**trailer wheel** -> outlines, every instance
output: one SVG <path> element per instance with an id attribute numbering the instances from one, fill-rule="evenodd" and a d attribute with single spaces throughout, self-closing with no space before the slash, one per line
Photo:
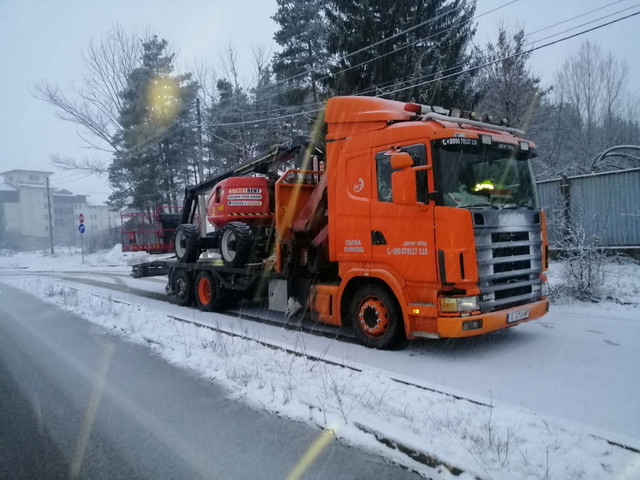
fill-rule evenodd
<path id="1" fill-rule="evenodd" d="M 176 301 L 176 303 L 182 306 L 187 306 L 191 305 L 193 298 L 193 287 L 190 276 L 187 270 L 183 269 L 175 269 L 172 275 L 172 288 Z"/>
<path id="2" fill-rule="evenodd" d="M 195 296 L 196 302 L 199 308 L 204 311 L 216 311 L 223 310 L 225 305 L 223 290 L 219 282 L 212 277 L 208 272 L 202 271 L 196 276 L 195 287 Z"/>
<path id="3" fill-rule="evenodd" d="M 194 263 L 198 258 L 200 254 L 200 235 L 196 226 L 191 224 L 182 224 L 177 227 L 175 234 L 175 253 L 179 262 L 186 263 Z"/>
<path id="4" fill-rule="evenodd" d="M 402 340 L 403 324 L 400 308 L 394 298 L 386 288 L 376 284 L 361 285 L 355 292 L 351 301 L 349 312 L 351 322 L 357 338 L 364 346 L 380 349 L 390 349 L 398 346 Z"/>
<path id="5" fill-rule="evenodd" d="M 224 265 L 230 267 L 240 267 L 244 266 L 250 255 L 252 246 L 252 235 L 251 228 L 247 225 L 241 222 L 230 222 L 223 229 L 220 242 L 220 252 Z"/>

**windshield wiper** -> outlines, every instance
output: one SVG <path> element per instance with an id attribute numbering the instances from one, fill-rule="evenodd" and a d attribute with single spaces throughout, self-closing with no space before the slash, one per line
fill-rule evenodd
<path id="1" fill-rule="evenodd" d="M 502 206 L 502 209 L 509 209 L 526 208 L 533 211 L 533 207 L 526 202 L 520 202 L 516 204 L 509 204 Z"/>
<path id="2" fill-rule="evenodd" d="M 499 207 L 495 205 L 488 203 L 484 203 L 480 204 L 469 204 L 457 205 L 456 209 L 457 208 L 475 208 L 490 207 L 493 209 L 499 209 Z"/>

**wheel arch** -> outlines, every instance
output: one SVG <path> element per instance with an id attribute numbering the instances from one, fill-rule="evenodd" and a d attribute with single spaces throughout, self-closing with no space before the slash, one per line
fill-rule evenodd
<path id="1" fill-rule="evenodd" d="M 363 284 L 376 284 L 388 290 L 399 309 L 401 313 L 406 337 L 410 329 L 408 323 L 408 312 L 402 287 L 399 281 L 388 272 L 384 270 L 373 270 L 362 269 L 350 271 L 348 275 L 343 278 L 342 285 L 338 293 L 341 325 L 346 326 L 349 318 L 348 309 L 351 300 L 355 291 Z"/>

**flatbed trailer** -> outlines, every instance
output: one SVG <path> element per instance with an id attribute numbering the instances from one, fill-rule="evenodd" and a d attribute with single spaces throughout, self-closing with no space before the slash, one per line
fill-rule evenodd
<path id="1" fill-rule="evenodd" d="M 202 310 L 211 311 L 232 308 L 242 299 L 252 300 L 269 296 L 269 309 L 286 312 L 289 300 L 285 293 L 292 290 L 287 277 L 274 271 L 273 268 L 265 268 L 264 263 L 248 264 L 241 268 L 227 267 L 217 258 L 201 258 L 193 263 L 184 263 L 173 258 L 133 264 L 131 275 L 136 278 L 167 276 L 166 292 L 181 306 L 190 306 L 195 302 Z"/>

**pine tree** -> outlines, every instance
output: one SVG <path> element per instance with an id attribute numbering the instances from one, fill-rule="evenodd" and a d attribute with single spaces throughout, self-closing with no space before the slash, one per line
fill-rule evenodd
<path id="1" fill-rule="evenodd" d="M 447 106 L 467 106 L 469 94 L 468 86 L 470 75 L 462 73 L 471 61 L 466 49 L 475 31 L 471 21 L 475 10 L 475 1 L 457 0 L 450 2 L 443 0 L 400 0 L 392 2 L 381 0 L 363 0 L 357 3 L 350 0 L 330 0 L 325 11 L 329 25 L 328 53 L 338 60 L 333 69 L 329 84 L 337 94 L 354 94 L 383 95 L 388 98 Z"/>
<path id="2" fill-rule="evenodd" d="M 326 48 L 326 36 L 327 26 L 323 11 L 324 0 L 277 0 L 278 8 L 276 14 L 272 17 L 280 26 L 279 30 L 275 33 L 274 38 L 283 49 L 274 55 L 273 70 L 277 82 L 283 84 L 286 90 L 280 93 L 280 99 L 283 105 L 300 105 L 319 102 L 323 96 L 322 83 L 318 80 L 327 75 L 328 71 L 327 63 L 328 55 Z M 273 86 L 270 90 L 279 93 Z"/>
<path id="3" fill-rule="evenodd" d="M 254 140 L 251 145 L 256 153 L 260 153 L 270 149 L 273 145 L 285 142 L 291 139 L 293 133 L 297 128 L 296 122 L 301 117 L 286 117 L 292 110 L 281 106 L 279 99 L 282 86 L 275 83 L 269 66 L 265 65 L 258 68 L 258 82 L 255 88 L 251 90 L 252 98 L 251 106 L 254 118 L 262 120 L 251 127 Z M 274 119 L 265 121 L 264 119 Z"/>
<path id="4" fill-rule="evenodd" d="M 113 191 L 109 199 L 110 206 L 119 209 L 128 206 L 143 211 L 151 211 L 161 205 L 176 205 L 181 187 L 194 182 L 196 135 L 193 107 L 197 91 L 197 84 L 191 80 L 190 74 L 174 75 L 174 54 L 168 51 L 167 41 L 153 35 L 149 40 L 142 43 L 143 53 L 140 65 L 131 72 L 127 79 L 126 88 L 120 94 L 123 103 L 119 113 L 121 127 L 114 136 L 114 143 L 119 147 L 109 168 L 109 178 Z"/>
<path id="5" fill-rule="evenodd" d="M 252 117 L 249 97 L 241 87 L 235 86 L 227 79 L 221 79 L 216 83 L 217 99 L 213 103 L 208 113 L 208 136 L 210 140 L 208 147 L 212 160 L 211 173 L 220 173 L 234 166 L 251 157 L 252 153 L 250 125 L 244 122 L 250 121 Z"/>
<path id="6" fill-rule="evenodd" d="M 496 44 L 489 43 L 483 51 L 476 49 L 479 64 L 491 63 L 480 70 L 476 80 L 476 86 L 480 100 L 477 108 L 480 112 L 490 114 L 498 118 L 506 118 L 511 125 L 526 129 L 531 123 L 543 97 L 547 94 L 548 90 L 542 89 L 540 78 L 530 73 L 527 66 L 531 53 L 525 53 L 525 34 L 523 29 L 517 30 L 510 39 L 505 28 L 500 26 Z"/>

